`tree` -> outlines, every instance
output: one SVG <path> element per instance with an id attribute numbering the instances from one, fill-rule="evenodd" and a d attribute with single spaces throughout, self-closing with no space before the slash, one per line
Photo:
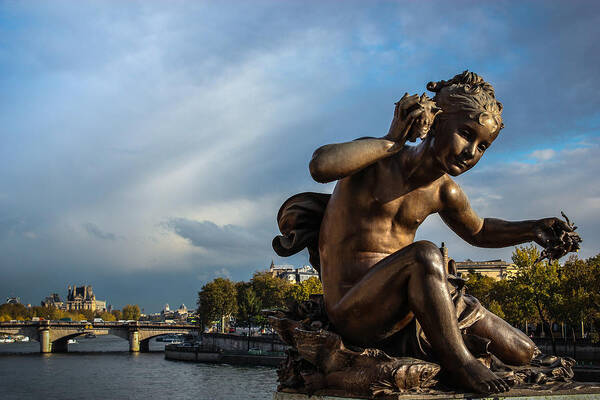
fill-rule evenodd
<path id="1" fill-rule="evenodd" d="M 227 316 L 233 315 L 237 310 L 237 293 L 234 283 L 228 279 L 221 278 L 217 278 L 203 286 L 201 290 L 198 294 L 198 314 L 203 328 L 211 321 L 219 319 L 223 320 Z M 221 328 L 224 333 L 224 324 L 223 322 Z"/>
<path id="2" fill-rule="evenodd" d="M 256 272 L 253 276 L 250 283 L 261 303 L 263 308 L 284 308 L 286 305 L 286 299 L 288 296 L 292 287 L 292 284 L 286 280 L 277 277 L 273 277 L 270 272 Z"/>
<path id="3" fill-rule="evenodd" d="M 140 314 L 141 314 L 140 309 L 138 305 L 132 305 L 128 304 L 122 308 L 122 318 L 125 320 L 139 320 Z"/>
<path id="4" fill-rule="evenodd" d="M 536 263 L 540 253 L 533 245 L 523 247 L 517 247 L 513 253 L 512 260 L 519 269 L 511 279 L 518 285 L 521 292 L 521 298 L 528 302 L 532 302 L 536 309 L 540 320 L 550 336 L 552 342 L 553 352 L 556 356 L 556 346 L 555 339 L 550 324 L 551 321 L 556 321 L 557 317 L 560 313 L 560 304 L 564 301 L 560 292 L 560 287 L 559 266 L 557 261 L 550 263 L 544 261 Z"/>
<path id="5" fill-rule="evenodd" d="M 237 322 L 242 324 L 248 327 L 248 351 L 250 347 L 250 341 L 249 337 L 251 336 L 252 323 L 256 321 L 261 309 L 261 304 L 250 284 L 245 282 L 239 282 L 236 284 L 237 294 L 237 305 L 238 303 L 236 318 Z"/>
<path id="6" fill-rule="evenodd" d="M 286 297 L 291 298 L 298 302 L 305 301 L 309 299 L 311 295 L 316 294 L 320 294 L 323 292 L 322 285 L 321 281 L 316 277 L 311 277 L 304 281 L 299 284 L 294 284 L 290 289 Z"/>
<path id="7" fill-rule="evenodd" d="M 102 312 L 99 316 L 105 321 L 109 321 L 108 322 L 112 321 L 116 321 L 116 316 L 111 313 L 106 312 Z"/>
<path id="8" fill-rule="evenodd" d="M 564 302 L 560 304 L 560 312 L 562 319 L 573 327 L 583 324 L 588 324 L 597 326 L 598 317 L 600 316 L 600 260 L 598 256 L 583 260 L 572 254 L 567 260 L 561 270 L 561 291 Z"/>
<path id="9" fill-rule="evenodd" d="M 112 309 L 111 313 L 117 321 L 119 320 L 123 320 L 122 312 L 119 310 L 115 310 L 117 309 L 113 310 Z"/>
<path id="10" fill-rule="evenodd" d="M 538 319 L 538 315 L 534 304 L 529 295 L 524 295 L 525 291 L 522 283 L 510 277 L 508 279 L 495 282 L 492 288 L 492 302 L 498 303 L 501 309 L 503 316 L 499 313 L 496 314 L 501 317 L 514 326 L 520 326 L 524 325 L 529 321 L 533 321 Z M 490 310 L 495 313 L 494 304 L 489 304 Z"/>
<path id="11" fill-rule="evenodd" d="M 467 293 L 477 298 L 485 308 L 489 309 L 491 304 L 495 299 L 493 297 L 496 280 L 490 277 L 477 272 L 470 271 L 467 277 L 467 281 L 465 285 Z"/>

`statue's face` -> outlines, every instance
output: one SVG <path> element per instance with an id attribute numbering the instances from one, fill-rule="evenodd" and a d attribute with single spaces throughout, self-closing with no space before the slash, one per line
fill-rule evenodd
<path id="1" fill-rule="evenodd" d="M 451 176 L 457 176 L 465 172 L 475 166 L 488 148 L 496 138 L 498 133 L 496 121 L 491 118 L 484 118 L 480 119 L 481 123 L 469 118 L 467 114 L 463 113 L 457 113 L 450 116 L 443 121 L 436 132 L 433 144 L 433 148 L 436 160 L 442 169 Z"/>

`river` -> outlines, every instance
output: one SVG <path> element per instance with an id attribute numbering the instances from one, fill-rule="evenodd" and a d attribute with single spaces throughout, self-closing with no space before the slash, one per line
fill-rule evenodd
<path id="1" fill-rule="evenodd" d="M 39 354 L 39 342 L 0 344 L 0 400 L 43 399 L 132 399 L 195 399 L 270 399 L 276 387 L 276 372 L 275 368 L 203 364 L 164 360 L 164 344 L 151 340 L 149 353 L 132 354 L 128 352 L 128 342 L 114 336 L 99 336 L 93 339 L 77 338 L 78 343 L 69 345 L 69 353 Z"/>

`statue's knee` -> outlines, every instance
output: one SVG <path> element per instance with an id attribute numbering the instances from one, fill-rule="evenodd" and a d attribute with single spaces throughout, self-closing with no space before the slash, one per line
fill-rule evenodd
<path id="1" fill-rule="evenodd" d="M 520 339 L 510 347 L 506 362 L 513 365 L 525 365 L 530 363 L 533 358 L 536 354 L 537 348 L 533 342 Z"/>
<path id="2" fill-rule="evenodd" d="M 419 268 L 425 273 L 429 275 L 433 275 L 441 278 L 445 278 L 445 267 L 443 264 L 443 257 L 438 247 L 430 241 L 419 241 L 414 244 L 416 247 L 416 259 L 419 264 Z"/>
<path id="3" fill-rule="evenodd" d="M 517 350 L 518 358 L 518 362 L 522 365 L 530 363 L 536 353 L 537 348 L 533 342 L 522 341 L 518 347 L 518 352 Z"/>

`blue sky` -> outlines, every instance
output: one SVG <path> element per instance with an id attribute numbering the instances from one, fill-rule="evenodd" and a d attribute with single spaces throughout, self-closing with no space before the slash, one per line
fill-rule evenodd
<path id="1" fill-rule="evenodd" d="M 587 257 L 600 253 L 600 160 L 600 86 L 599 5 L 590 1 L 486 2 L 280 2 L 276 1 L 178 2 L 28 2 L 0 1 L 0 167 L 0 296 L 16 295 L 35 305 L 52 291 L 65 295 L 68 284 L 92 284 L 97 295 L 118 307 L 137 302 L 148 312 L 157 311 L 164 303 L 193 305 L 201 285 L 219 275 L 242 281 L 271 262 L 303 265 L 309 258 L 304 254 L 281 260 L 269 246 L 277 231 L 275 215 L 283 199 L 303 190 L 330 192 L 334 186 L 313 183 L 306 168 L 312 152 L 321 144 L 386 134 L 395 103 L 404 92 L 423 93 L 427 81 L 446 79 L 468 68 L 490 80 L 504 106 L 505 129 L 477 167 L 458 179 L 480 215 L 512 219 L 531 219 L 557 215 L 563 210 L 577 223 L 584 240 L 581 255 Z M 434 215 L 420 229 L 418 238 L 447 243 L 454 259 L 509 259 L 512 249 L 478 249 L 465 244 Z"/>

